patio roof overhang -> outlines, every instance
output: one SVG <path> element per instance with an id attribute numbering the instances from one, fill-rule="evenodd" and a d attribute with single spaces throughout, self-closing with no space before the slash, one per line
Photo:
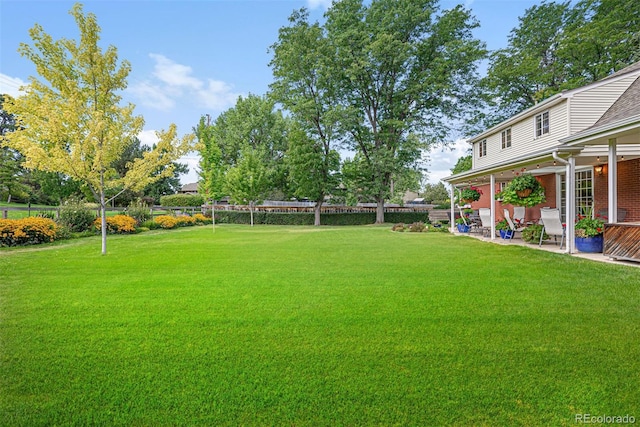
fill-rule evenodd
<path id="1" fill-rule="evenodd" d="M 513 172 L 521 172 L 523 168 L 534 175 L 539 175 L 549 173 L 558 170 L 564 170 L 564 165 L 556 165 L 556 156 L 563 159 L 579 154 L 583 149 L 583 147 L 577 146 L 560 146 L 540 151 L 506 161 L 498 163 L 482 168 L 475 169 L 450 176 L 441 180 L 453 185 L 467 185 L 485 180 L 487 176 L 496 175 L 496 181 L 507 181 L 513 178 Z"/>

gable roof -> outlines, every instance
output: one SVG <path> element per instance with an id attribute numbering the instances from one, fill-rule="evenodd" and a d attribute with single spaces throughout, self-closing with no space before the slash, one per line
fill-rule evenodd
<path id="1" fill-rule="evenodd" d="M 568 90 L 565 90 L 546 99 L 513 116 L 498 124 L 469 139 L 470 144 L 476 142 L 500 130 L 510 126 L 517 121 L 541 111 L 572 97 L 576 94 L 610 82 L 610 80 L 624 78 L 635 73 L 640 79 L 640 60 L 602 79 L 580 87 Z M 613 106 L 618 103 L 631 88 L 630 86 L 625 93 L 608 109 L 612 111 L 608 116 L 607 120 L 614 120 L 614 114 L 626 114 L 626 103 L 638 102 L 637 93 L 636 91 L 640 89 L 636 86 L 618 106 L 616 110 L 612 110 Z M 604 119 L 609 111 L 607 111 L 599 121 Z M 637 78 L 634 82 L 635 85 L 639 84 Z M 640 105 L 634 105 L 636 109 Z M 621 119 L 617 117 L 616 121 Z M 597 126 L 597 123 L 591 126 Z"/>
<path id="2" fill-rule="evenodd" d="M 610 123 L 619 121 L 640 114 L 640 78 L 639 76 L 602 116 L 591 128 L 599 127 Z"/>

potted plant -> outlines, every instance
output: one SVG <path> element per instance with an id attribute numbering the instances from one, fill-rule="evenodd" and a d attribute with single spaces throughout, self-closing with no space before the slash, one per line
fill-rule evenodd
<path id="1" fill-rule="evenodd" d="M 531 207 L 537 205 L 546 201 L 544 188 L 536 178 L 530 174 L 518 174 L 507 184 L 503 190 L 495 195 L 496 200 L 501 200 L 503 204 L 510 204 L 514 206 L 520 206 Z"/>
<path id="2" fill-rule="evenodd" d="M 466 233 L 469 232 L 471 227 L 468 222 L 469 221 L 467 218 L 467 223 L 465 223 L 465 219 L 461 217 L 455 219 L 455 221 L 458 231 L 462 233 Z"/>
<path id="3" fill-rule="evenodd" d="M 522 236 L 522 240 L 528 243 L 539 243 L 541 239 L 540 238 L 543 231 L 543 225 L 539 224 L 532 224 L 523 229 L 521 233 Z M 549 239 L 549 235 L 545 232 L 541 240 L 545 240 Z"/>
<path id="4" fill-rule="evenodd" d="M 504 219 L 496 223 L 496 229 L 499 233 L 501 238 L 505 239 L 509 239 L 513 237 L 513 230 L 511 230 L 508 223 L 506 219 Z"/>
<path id="5" fill-rule="evenodd" d="M 576 223 L 575 224 L 575 243 L 578 250 L 582 252 L 601 253 L 603 250 L 603 240 L 604 222 L 599 215 L 594 216 L 590 213 L 586 215 L 578 214 Z"/>
<path id="6" fill-rule="evenodd" d="M 479 188 L 474 186 L 470 186 L 461 190 L 460 195 L 460 200 L 465 203 L 470 203 L 479 200 L 483 193 Z"/>

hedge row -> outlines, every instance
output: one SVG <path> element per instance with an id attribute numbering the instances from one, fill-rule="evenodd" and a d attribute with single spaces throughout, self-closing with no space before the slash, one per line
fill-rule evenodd
<path id="1" fill-rule="evenodd" d="M 254 224 L 283 225 L 314 225 L 314 213 L 285 213 L 263 212 L 254 212 Z M 321 214 L 321 224 L 330 226 L 343 225 L 367 225 L 375 223 L 376 214 L 367 212 L 365 213 L 331 213 Z M 424 212 L 391 212 L 385 214 L 385 221 L 391 223 L 397 223 L 402 222 L 406 223 L 423 222 L 428 222 L 428 213 Z M 250 213 L 241 211 L 216 211 L 216 221 L 220 223 L 241 224 L 250 224 Z"/>

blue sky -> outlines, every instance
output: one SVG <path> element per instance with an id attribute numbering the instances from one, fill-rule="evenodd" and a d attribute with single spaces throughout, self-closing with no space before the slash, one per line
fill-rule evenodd
<path id="1" fill-rule="evenodd" d="M 286 25 L 292 11 L 304 7 L 309 8 L 312 20 L 320 20 L 331 0 L 89 0 L 82 2 L 85 12 L 95 13 L 101 29 L 102 46 L 112 45 L 117 48 L 120 60 L 125 59 L 133 65 L 128 87 L 123 96 L 125 101 L 136 105 L 136 113 L 145 119 L 145 131 L 140 137 L 143 142 L 153 142 L 154 130 L 165 129 L 172 123 L 177 124 L 179 133 L 189 133 L 202 115 L 210 114 L 213 118 L 234 105 L 238 96 L 251 93 L 261 95 L 267 92 L 272 75 L 268 64 L 271 58 L 268 49 L 277 40 L 278 29 Z M 78 38 L 77 28 L 69 11 L 75 2 L 58 0 L 0 0 L 0 92 L 17 95 L 19 86 L 25 83 L 30 75 L 36 75 L 34 65 L 16 52 L 20 42 L 31 43 L 28 31 L 37 22 L 54 38 Z M 509 32 L 518 25 L 518 17 L 523 15 L 526 9 L 540 2 L 529 0 L 440 0 L 441 9 L 448 9 L 459 3 L 465 4 L 481 22 L 475 34 L 492 51 L 506 46 Z M 434 182 L 450 174 L 450 169 L 467 148 L 465 143 L 453 143 L 453 150 L 436 149 L 430 154 L 429 181 Z M 181 159 L 190 165 L 190 173 L 180 178 L 184 184 L 197 181 L 197 154 Z"/>

